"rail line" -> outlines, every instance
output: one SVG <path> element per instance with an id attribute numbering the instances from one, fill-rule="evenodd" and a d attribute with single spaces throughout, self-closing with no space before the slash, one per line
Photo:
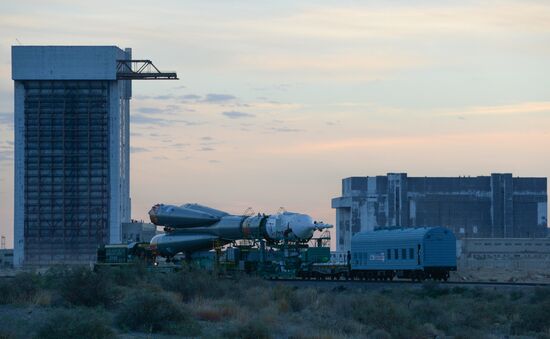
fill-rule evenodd
<path id="1" fill-rule="evenodd" d="M 323 280 L 309 279 L 311 280 L 299 279 L 285 278 L 283 279 L 267 279 L 268 281 L 276 283 L 278 282 L 285 283 L 294 283 L 308 285 L 326 284 L 341 285 L 355 285 L 355 287 L 374 285 L 378 286 L 389 285 L 404 285 L 421 286 L 425 283 L 433 283 L 440 286 L 458 286 L 463 285 L 470 286 L 503 287 L 549 287 L 550 283 L 520 282 L 503 282 L 475 281 L 449 281 L 445 282 L 441 281 L 435 281 L 427 280 L 423 282 L 416 282 L 403 280 L 381 281 L 349 280 Z"/>
<path id="2" fill-rule="evenodd" d="M 288 278 L 275 278 L 271 277 L 264 280 L 275 283 L 295 283 L 301 285 L 354 285 L 354 287 L 369 286 L 378 286 L 382 287 L 385 285 L 402 285 L 421 286 L 425 283 L 432 283 L 441 286 L 461 286 L 459 285 L 474 286 L 501 287 L 550 287 L 550 283 L 522 282 L 501 282 L 479 281 L 438 281 L 426 280 L 422 282 L 415 282 L 407 280 L 375 281 L 377 280 L 350 280 L 340 279 L 336 280 L 328 279 L 310 279 Z M 6 279 L 13 278 L 15 274 L 13 275 L 0 275 L 0 279 Z"/>

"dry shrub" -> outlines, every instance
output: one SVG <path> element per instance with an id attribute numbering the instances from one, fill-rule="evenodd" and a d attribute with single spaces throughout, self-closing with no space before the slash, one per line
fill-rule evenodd
<path id="1" fill-rule="evenodd" d="M 92 339 L 112 338 L 115 335 L 109 325 L 110 322 L 104 314 L 87 309 L 55 309 L 49 312 L 49 316 L 45 323 L 39 328 L 36 338 L 43 339 L 73 338 Z"/>
<path id="2" fill-rule="evenodd" d="M 47 306 L 51 306 L 52 304 L 53 297 L 52 295 L 52 291 L 45 290 L 41 290 L 36 293 L 36 294 L 34 298 L 34 304 L 40 306 L 46 307 Z"/>
<path id="3" fill-rule="evenodd" d="M 357 337 L 359 336 L 350 336 L 346 335 L 335 329 L 331 330 L 308 329 L 306 330 L 302 329 L 295 333 L 289 336 L 289 339 L 344 339 Z"/>
<path id="4" fill-rule="evenodd" d="M 250 310 L 255 311 L 264 307 L 269 304 L 273 303 L 272 293 L 270 287 L 259 287 L 257 286 L 244 290 L 242 298 L 239 299 L 239 303 Z"/>
<path id="5" fill-rule="evenodd" d="M 382 329 L 377 329 L 373 331 L 368 335 L 368 337 L 370 339 L 391 339 L 392 337 L 392 335 L 386 331 Z"/>
<path id="6" fill-rule="evenodd" d="M 198 309 L 195 314 L 198 319 L 201 320 L 213 322 L 226 321 L 233 317 L 236 314 L 235 309 L 228 307 L 221 307 L 217 308 L 212 306 L 206 306 Z"/>
<path id="7" fill-rule="evenodd" d="M 136 291 L 125 298 L 120 308 L 116 318 L 117 322 L 123 329 L 127 329 L 149 333 L 155 333 L 159 332 L 188 334 L 197 333 L 201 330 L 197 326 L 189 316 L 189 310 L 175 300 L 174 296 L 166 293 L 162 293 L 147 291 Z"/>
<path id="8" fill-rule="evenodd" d="M 396 337 L 401 337 L 410 336 L 417 331 L 417 324 L 412 317 L 409 311 L 401 305 L 401 301 L 395 301 L 388 297 L 378 294 L 369 294 L 366 296 L 360 296 L 351 300 L 350 304 L 353 318 L 363 324 L 371 326 L 376 329 L 383 330 Z"/>
<path id="9" fill-rule="evenodd" d="M 218 322 L 223 320 L 227 320 L 222 311 L 223 310 L 207 308 L 209 309 L 203 309 L 199 310 L 195 313 L 198 319 L 200 320 L 212 322 Z"/>
<path id="10" fill-rule="evenodd" d="M 296 291 L 296 287 L 292 287 L 284 285 L 278 285 L 273 288 L 272 295 L 274 301 L 278 303 L 279 310 L 281 313 L 294 312 L 298 312 L 302 310 L 305 305 L 302 299 L 297 295 Z"/>

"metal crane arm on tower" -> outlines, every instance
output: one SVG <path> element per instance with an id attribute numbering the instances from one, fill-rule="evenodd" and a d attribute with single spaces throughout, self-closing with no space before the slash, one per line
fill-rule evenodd
<path id="1" fill-rule="evenodd" d="M 117 60 L 117 80 L 179 80 L 176 72 L 162 72 L 153 64 L 151 60 Z"/>

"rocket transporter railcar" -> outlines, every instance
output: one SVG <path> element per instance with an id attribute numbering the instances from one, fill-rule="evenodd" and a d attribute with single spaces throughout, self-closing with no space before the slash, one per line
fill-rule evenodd
<path id="1" fill-rule="evenodd" d="M 395 277 L 420 281 L 426 279 L 445 280 L 449 279 L 449 271 L 456 271 L 456 238 L 451 230 L 441 227 L 424 227 L 420 228 L 386 229 L 358 233 L 352 237 L 349 262 L 351 278 L 385 280 L 390 280 Z"/>

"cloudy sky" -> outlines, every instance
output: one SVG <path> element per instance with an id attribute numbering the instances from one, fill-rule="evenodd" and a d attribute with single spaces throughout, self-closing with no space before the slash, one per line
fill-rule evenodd
<path id="1" fill-rule="evenodd" d="M 251 207 L 258 212 L 274 213 L 279 207 L 308 213 L 320 220 L 335 222 L 329 199 L 339 195 L 342 177 L 380 174 L 406 171 L 412 176 L 486 175 L 492 172 L 509 172 L 521 176 L 550 176 L 550 3 L 546 1 L 280 1 L 57 1 L 1 1 L 0 12 L 0 231 L 12 245 L 13 195 L 13 88 L 10 65 L 10 45 L 114 45 L 133 48 L 134 57 L 152 59 L 160 69 L 177 70 L 180 81 L 134 81 L 132 105 L 131 197 L 134 218 L 144 219 L 151 204 L 197 202 L 238 214 Z"/>

